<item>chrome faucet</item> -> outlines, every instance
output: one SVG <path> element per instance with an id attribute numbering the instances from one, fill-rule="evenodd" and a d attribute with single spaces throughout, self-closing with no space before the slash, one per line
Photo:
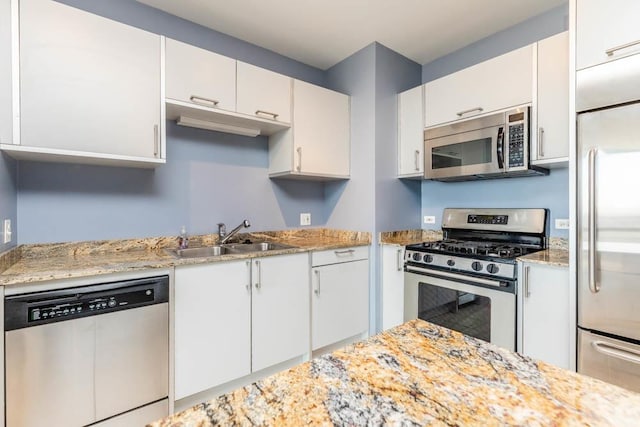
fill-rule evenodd
<path id="1" fill-rule="evenodd" d="M 224 233 L 226 229 L 225 225 L 222 223 L 218 224 L 219 230 L 219 236 L 221 239 L 218 244 L 224 244 L 229 240 L 243 228 L 247 228 L 250 227 L 250 222 L 246 218 L 243 222 L 227 234 L 225 235 Z"/>

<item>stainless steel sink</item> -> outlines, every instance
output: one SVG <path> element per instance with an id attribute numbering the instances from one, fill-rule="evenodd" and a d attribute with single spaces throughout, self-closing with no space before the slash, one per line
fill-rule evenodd
<path id="1" fill-rule="evenodd" d="M 229 253 L 239 253 L 262 252 L 276 250 L 289 249 L 294 247 L 292 246 L 278 243 L 266 242 L 261 242 L 257 243 L 246 243 L 228 244 L 224 246 L 229 249 Z"/>
<path id="2" fill-rule="evenodd" d="M 269 242 L 261 242 L 257 243 L 242 243 L 219 245 L 204 247 L 198 247 L 183 249 L 172 249 L 167 251 L 178 258 L 189 258 L 210 257 L 219 256 L 227 254 L 244 254 L 253 252 L 257 253 L 275 250 L 289 249 L 294 247 L 289 245 Z"/>
<path id="3" fill-rule="evenodd" d="M 170 250 L 172 254 L 180 258 L 188 258 L 209 257 L 218 256 L 230 253 L 229 248 L 222 246 L 209 246 L 207 247 L 199 247 L 182 249 L 178 249 Z"/>

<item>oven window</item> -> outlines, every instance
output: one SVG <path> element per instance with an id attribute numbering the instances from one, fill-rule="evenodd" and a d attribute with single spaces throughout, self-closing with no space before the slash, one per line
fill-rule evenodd
<path id="1" fill-rule="evenodd" d="M 470 165 L 492 163 L 492 137 L 481 139 L 431 148 L 432 162 L 432 169 L 437 169 Z"/>
<path id="2" fill-rule="evenodd" d="M 491 337 L 491 298 L 432 285 L 420 282 L 418 300 L 418 318 L 489 342 Z"/>

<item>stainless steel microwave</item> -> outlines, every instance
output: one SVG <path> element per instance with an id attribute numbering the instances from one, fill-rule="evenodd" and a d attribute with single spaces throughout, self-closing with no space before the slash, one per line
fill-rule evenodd
<path id="1" fill-rule="evenodd" d="M 425 179 L 444 181 L 457 181 L 537 175 L 547 175 L 549 171 L 530 164 L 530 105 L 516 108 L 477 118 L 424 130 L 425 144 Z"/>

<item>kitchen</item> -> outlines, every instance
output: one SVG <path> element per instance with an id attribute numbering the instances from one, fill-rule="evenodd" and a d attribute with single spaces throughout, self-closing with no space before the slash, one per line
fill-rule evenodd
<path id="1" fill-rule="evenodd" d="M 267 138 L 246 138 L 229 134 L 190 129 L 167 122 L 166 164 L 152 170 L 16 161 L 4 156 L 5 189 L 2 193 L 2 217 L 11 218 L 20 244 L 26 244 L 177 235 L 182 224 L 191 235 L 216 233 L 216 223 L 223 222 L 232 227 L 245 217 L 251 220 L 251 230 L 279 230 L 299 227 L 299 213 L 310 212 L 312 225 L 335 229 L 366 231 L 375 237 L 380 232 L 405 229 L 439 228 L 443 208 L 455 206 L 495 207 L 544 207 L 551 210 L 551 237 L 568 237 L 566 231 L 554 229 L 555 219 L 569 218 L 569 172 L 567 168 L 555 169 L 548 176 L 463 183 L 396 180 L 395 145 L 387 142 L 395 139 L 395 97 L 397 93 L 453 71 L 566 30 L 567 5 L 563 5 L 523 24 L 479 42 L 452 55 L 449 59 L 421 66 L 378 44 L 370 45 L 325 72 L 285 58 L 276 61 L 275 71 L 351 94 L 351 180 L 323 182 L 268 179 Z M 101 14 L 183 41 L 202 46 L 245 62 L 269 53 L 219 33 L 215 33 L 134 2 L 124 2 L 121 6 L 105 7 Z M 380 285 L 373 279 L 369 294 L 370 309 L 370 330 L 379 330 Z M 379 254 L 373 248 L 369 256 L 371 277 L 378 277 Z M 422 216 L 435 216 L 434 225 L 421 224 Z M 394 212 L 388 206 L 404 206 Z M 165 26 L 157 23 L 167 20 L 172 24 Z"/>

